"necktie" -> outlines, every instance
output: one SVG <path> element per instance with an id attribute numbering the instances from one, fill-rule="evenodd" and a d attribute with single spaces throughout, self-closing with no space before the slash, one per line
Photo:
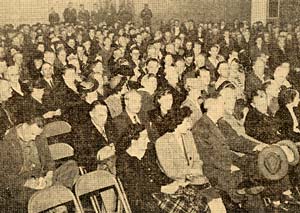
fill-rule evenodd
<path id="1" fill-rule="evenodd" d="M 51 80 L 48 82 L 50 83 L 50 87 L 53 88 L 53 81 Z"/>
<path id="2" fill-rule="evenodd" d="M 140 124 L 139 120 L 137 116 L 138 115 L 134 115 L 133 117 L 135 125 L 136 124 Z"/>

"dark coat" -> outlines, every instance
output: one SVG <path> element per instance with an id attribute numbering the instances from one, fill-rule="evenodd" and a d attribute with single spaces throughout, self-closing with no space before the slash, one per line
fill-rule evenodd
<path id="1" fill-rule="evenodd" d="M 156 201 L 152 198 L 151 194 L 160 192 L 161 185 L 165 185 L 171 182 L 169 178 L 164 175 L 156 163 L 156 160 L 152 158 L 155 153 L 148 149 L 145 154 L 141 161 L 137 158 L 131 156 L 125 152 L 119 154 L 116 163 L 117 175 L 120 179 L 122 183 L 128 199 L 132 212 L 143 212 L 147 213 L 154 212 L 160 212 Z"/>
<path id="2" fill-rule="evenodd" d="M 233 163 L 233 155 L 231 151 L 226 138 L 219 129 L 205 113 L 195 124 L 192 129 L 192 131 L 198 151 L 203 162 L 203 173 L 217 189 L 220 189 L 226 192 L 233 198 L 234 198 L 237 187 L 244 179 L 243 175 L 239 172 L 235 172 L 235 175 L 231 174 L 231 166 Z"/>
<path id="3" fill-rule="evenodd" d="M 66 8 L 63 13 L 64 19 L 66 23 L 71 23 L 75 24 L 77 19 L 77 13 L 76 9 L 72 8 L 73 9 L 67 8 Z"/>
<path id="4" fill-rule="evenodd" d="M 53 25 L 59 23 L 60 19 L 59 14 L 55 12 L 51 13 L 49 15 L 49 21 L 51 25 Z"/>
<path id="5" fill-rule="evenodd" d="M 277 132 L 278 130 L 278 126 L 277 122 L 275 118 L 264 114 L 258 111 L 256 108 L 250 107 L 249 111 L 246 117 L 244 125 L 245 127 L 246 134 L 262 142 L 270 144 L 279 141 L 280 139 Z"/>
<path id="6" fill-rule="evenodd" d="M 293 120 L 291 115 L 287 107 L 283 106 L 279 108 L 280 109 L 276 112 L 275 116 L 278 122 L 279 130 L 278 128 L 279 133 L 279 137 L 284 140 L 287 139 L 287 140 L 291 140 L 295 142 L 299 142 L 300 140 L 300 134 L 293 131 Z M 295 109 L 294 110 L 295 112 Z"/>
<path id="7" fill-rule="evenodd" d="M 98 151 L 105 146 L 109 145 L 110 143 L 114 143 L 114 134 L 115 130 L 113 126 L 112 122 L 107 122 L 104 127 L 106 136 L 107 136 L 107 141 L 105 138 L 98 130 L 94 125 L 91 120 L 89 120 L 81 126 L 75 134 L 79 136 L 78 137 L 77 143 L 74 143 L 75 159 L 80 165 L 80 166 L 84 166 L 88 171 L 92 171 L 96 169 L 97 167 L 97 159 L 96 159 Z"/>
<path id="8" fill-rule="evenodd" d="M 21 95 L 13 90 L 12 95 L 12 97 L 7 101 L 6 106 L 9 112 L 11 112 L 12 118 L 11 118 L 13 122 L 16 126 L 16 124 L 24 123 L 23 111 L 23 107 L 22 107 L 25 100 L 26 95 L 23 91 L 24 95 L 24 96 Z"/>
<path id="9" fill-rule="evenodd" d="M 13 194 L 17 194 L 22 189 L 24 184 L 26 180 L 32 177 L 37 177 L 44 176 L 47 171 L 55 171 L 55 164 L 51 157 L 50 151 L 48 146 L 47 139 L 41 135 L 37 137 L 35 141 L 38 151 L 42 168 L 38 169 L 28 172 L 20 174 L 24 161 L 21 146 L 18 139 L 16 128 L 12 128 L 4 138 L 3 143 L 0 143 L 1 156 L 0 157 L 0 173 L 2 177 L 0 181 L 1 187 L 7 188 Z"/>

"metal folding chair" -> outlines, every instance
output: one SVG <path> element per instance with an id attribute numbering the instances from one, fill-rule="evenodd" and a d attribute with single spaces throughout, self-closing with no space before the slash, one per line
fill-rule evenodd
<path id="1" fill-rule="evenodd" d="M 43 130 L 43 133 L 47 138 L 64 134 L 71 132 L 72 129 L 70 124 L 64 121 L 56 121 L 46 124 Z"/>
<path id="2" fill-rule="evenodd" d="M 76 212 L 81 212 L 78 202 L 76 198 L 72 192 L 67 188 L 61 185 L 55 185 L 46 189 L 35 192 L 30 199 L 28 205 L 28 213 L 37 213 L 45 211 L 50 209 L 67 203 L 71 201 L 73 202 L 76 210 Z"/>
<path id="3" fill-rule="evenodd" d="M 131 213 L 131 211 L 126 195 L 122 186 L 121 182 L 115 178 L 112 174 L 107 171 L 102 170 L 98 170 L 83 175 L 78 179 L 76 184 L 75 185 L 75 194 L 78 200 L 80 208 L 81 208 L 82 212 L 84 212 L 80 198 L 83 195 L 98 191 L 109 190 L 112 186 L 116 189 L 118 196 L 118 209 L 117 207 L 118 212 L 122 212 L 124 208 L 125 213 Z M 105 212 L 107 211 L 101 209 L 99 205 L 95 204 L 97 205 L 92 205 L 96 213 Z M 102 202 L 106 202 L 103 199 Z"/>
<path id="4" fill-rule="evenodd" d="M 68 144 L 64 143 L 55 143 L 57 144 L 53 144 L 49 145 L 50 152 L 53 160 L 59 160 L 65 158 L 74 156 L 74 151 L 73 147 Z"/>

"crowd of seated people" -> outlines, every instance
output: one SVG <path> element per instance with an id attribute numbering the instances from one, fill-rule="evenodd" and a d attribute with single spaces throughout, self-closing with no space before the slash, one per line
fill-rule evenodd
<path id="1" fill-rule="evenodd" d="M 265 212 L 289 209 L 285 201 L 291 202 L 300 209 L 300 195 L 298 189 L 300 171 L 297 164 L 290 167 L 286 175 L 278 180 L 266 180 L 260 174 L 257 164 L 257 154 L 283 140 L 290 140 L 296 144 L 300 141 L 299 112 L 300 72 L 300 21 L 281 25 L 269 23 L 265 26 L 259 21 L 251 26 L 247 21 L 230 23 L 196 23 L 192 20 L 181 22 L 175 19 L 162 23 L 158 30 L 153 31 L 150 26 L 138 26 L 132 22 L 108 22 L 88 19 L 83 23 L 70 20 L 63 23 L 55 21 L 50 24 L 21 25 L 17 27 L 7 24 L 0 29 L 0 172 L 1 209 L 7 208 L 9 212 L 22 209 L 26 210 L 29 198 L 37 190 L 41 190 L 58 183 L 72 188 L 79 174 L 78 166 L 83 167 L 89 172 L 99 169 L 106 170 L 120 178 L 133 212 Z M 62 141 L 74 147 L 74 158 L 56 169 L 50 154 L 47 140 L 43 134 L 44 125 L 54 121 L 67 121 L 73 129 Z M 114 196 L 111 192 L 111 211 L 115 210 Z M 289 162 L 294 160 L 289 151 L 285 151 Z"/>

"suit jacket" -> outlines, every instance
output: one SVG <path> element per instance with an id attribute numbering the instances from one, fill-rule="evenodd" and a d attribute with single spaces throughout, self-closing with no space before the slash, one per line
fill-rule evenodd
<path id="1" fill-rule="evenodd" d="M 291 140 L 295 142 L 299 142 L 300 140 L 300 134 L 293 131 L 293 120 L 291 115 L 287 107 L 283 106 L 284 107 L 280 107 L 278 111 L 276 112 L 275 117 L 277 119 L 279 128 L 278 130 L 279 132 L 279 137 L 284 140 L 287 139 L 287 140 Z"/>
<path id="2" fill-rule="evenodd" d="M 25 100 L 25 94 L 23 91 L 24 95 L 24 96 L 21 95 L 13 90 L 12 95 L 12 97 L 7 101 L 6 106 L 9 112 L 11 112 L 12 118 L 11 118 L 14 124 L 19 124 L 24 122 L 25 121 L 23 115 L 23 104 Z"/>
<path id="3" fill-rule="evenodd" d="M 211 120 L 205 113 L 193 127 L 192 131 L 196 144 L 199 153 L 203 162 L 203 167 L 213 170 L 222 170 L 229 171 L 232 163 L 230 148 L 227 142 L 225 137 L 219 129 Z"/>
<path id="4" fill-rule="evenodd" d="M 268 47 L 266 45 L 262 45 L 262 47 L 260 50 L 256 44 L 254 47 L 253 45 L 250 49 L 250 56 L 252 60 L 252 61 L 256 61 L 257 57 L 261 56 L 262 53 L 266 54 L 264 55 L 269 55 Z"/>
<path id="5" fill-rule="evenodd" d="M 158 159 L 162 169 L 166 175 L 174 180 L 185 179 L 187 175 L 191 174 L 190 171 L 192 169 L 198 169 L 202 174 L 202 162 L 196 147 L 193 136 L 191 132 L 187 132 L 183 137 L 184 143 L 181 138 L 176 137 L 175 133 L 167 133 L 158 139 L 155 144 Z M 180 147 L 179 143 L 185 144 Z M 183 150 L 182 147 L 186 147 Z"/>
<path id="6" fill-rule="evenodd" d="M 249 111 L 247 114 L 244 125 L 245 127 L 246 134 L 262 142 L 270 144 L 276 142 L 280 140 L 277 133 L 278 129 L 278 124 L 275 118 L 261 113 L 256 108 L 250 107 Z"/>
<path id="7" fill-rule="evenodd" d="M 115 142 L 114 139 L 114 134 L 115 130 L 113 126 L 112 122 L 107 122 L 105 126 L 104 125 L 105 132 L 107 139 L 101 134 L 92 122 L 93 121 L 89 120 L 83 124 L 78 130 L 75 134 L 78 135 L 76 143 L 73 145 L 75 153 L 75 158 L 77 162 L 83 166 L 89 171 L 95 170 L 97 167 L 97 159 L 96 159 L 98 151 L 105 146 Z"/>
<path id="8" fill-rule="evenodd" d="M 129 116 L 126 111 L 123 111 L 121 114 L 113 119 L 113 124 L 115 128 L 115 141 L 118 142 L 127 130 L 129 125 L 133 124 Z M 153 141 L 154 137 L 155 138 L 153 130 L 151 130 L 149 121 L 148 116 L 145 112 L 140 112 L 139 114 L 138 112 L 138 117 L 141 123 L 141 124 L 145 126 L 148 132 L 148 134 L 150 141 Z"/>
<path id="9" fill-rule="evenodd" d="M 226 192 L 230 195 L 231 199 L 240 199 L 236 197 L 236 190 L 238 186 L 241 182 L 245 181 L 245 177 L 241 171 L 238 171 L 233 174 L 231 172 L 231 167 L 233 164 L 233 160 L 234 155 L 231 151 L 226 138 L 217 126 L 212 121 L 205 113 L 192 129 L 192 131 L 196 144 L 197 149 L 203 162 L 203 173 L 216 188 Z"/>
<path id="10" fill-rule="evenodd" d="M 0 158 L 0 173 L 1 177 L 0 181 L 1 187 L 6 187 L 12 193 L 18 193 L 22 188 L 26 180 L 32 177 L 39 177 L 45 175 L 47 171 L 55 171 L 55 164 L 51 157 L 50 151 L 48 146 L 47 139 L 42 135 L 38 136 L 35 141 L 39 155 L 41 164 L 41 167 L 31 171 L 20 173 L 24 162 L 23 155 L 20 143 L 19 144 L 16 128 L 13 128 L 9 130 L 8 134 L 4 136 L 4 139 L 2 143 L 0 143 L 0 149 L 1 153 Z"/>

